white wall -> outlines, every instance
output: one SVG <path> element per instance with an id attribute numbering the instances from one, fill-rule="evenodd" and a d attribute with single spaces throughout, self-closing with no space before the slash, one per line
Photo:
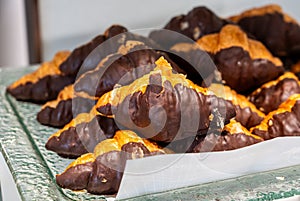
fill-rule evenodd
<path id="1" fill-rule="evenodd" d="M 24 66 L 28 65 L 27 42 L 25 19 L 24 0 L 0 0 L 0 66 Z"/>
<path id="2" fill-rule="evenodd" d="M 130 0 L 126 1 L 122 0 L 112 0 L 108 1 L 100 0 L 40 0 L 41 20 L 43 51 L 43 59 L 48 60 L 54 55 L 56 51 L 63 49 L 72 49 L 78 45 L 88 41 L 93 37 L 101 33 L 113 23 L 119 23 L 131 29 L 154 28 L 161 27 L 168 22 L 170 18 L 176 15 L 187 12 L 196 6 L 203 5 L 207 6 L 219 15 L 224 17 L 235 14 L 252 7 L 274 2 L 282 5 L 285 10 L 300 21 L 300 15 L 298 11 L 300 4 L 295 0 L 241 0 L 228 0 L 224 1 L 220 0 L 159 0 Z"/>

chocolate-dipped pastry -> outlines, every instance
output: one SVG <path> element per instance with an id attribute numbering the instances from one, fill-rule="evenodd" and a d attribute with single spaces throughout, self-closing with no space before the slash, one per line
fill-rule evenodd
<path id="1" fill-rule="evenodd" d="M 259 88 L 249 95 L 249 100 L 258 108 L 266 114 L 267 114 L 272 111 L 277 109 L 281 103 L 288 99 L 291 95 L 298 93 L 300 93 L 300 87 L 298 78 L 292 73 L 290 72 L 286 72 L 286 73 L 279 77 L 277 80 L 271 81 L 263 85 Z"/>
<path id="2" fill-rule="evenodd" d="M 253 134 L 260 136 L 266 140 L 271 139 L 276 137 L 293 136 L 300 136 L 300 94 L 295 94 L 290 96 L 287 100 L 280 105 L 277 110 L 270 112 L 265 118 L 258 126 L 254 127 L 250 130 Z"/>
<path id="3" fill-rule="evenodd" d="M 59 94 L 56 100 L 50 101 L 43 105 L 40 111 L 37 115 L 37 119 L 41 124 L 60 128 L 68 123 L 80 113 L 87 113 L 90 111 L 97 101 L 97 98 L 89 96 L 83 93 L 75 93 L 74 90 L 73 85 L 69 85 L 62 90 Z"/>
<path id="4" fill-rule="evenodd" d="M 128 84 L 138 77 L 149 72 L 153 68 L 150 66 L 160 54 L 155 51 L 150 49 L 141 42 L 137 41 L 128 41 L 123 45 L 121 46 L 118 53 L 112 54 L 104 58 L 97 68 L 82 75 L 78 78 L 74 87 L 69 87 L 63 90 L 55 101 L 50 102 L 43 106 L 42 110 L 38 115 L 38 121 L 46 125 L 57 127 L 61 127 L 71 121 L 72 117 L 76 117 L 77 114 L 84 112 L 89 112 L 94 105 L 96 100 L 104 93 L 113 89 L 116 84 Z M 134 76 L 127 78 L 123 78 L 124 74 L 136 70 Z M 73 91 L 75 86 L 77 91 Z M 108 69 L 104 68 L 108 67 Z"/>
<path id="5" fill-rule="evenodd" d="M 101 44 L 105 42 L 107 40 L 119 34 L 124 33 L 128 31 L 125 27 L 118 25 L 113 25 L 107 29 L 104 33 L 103 35 L 99 35 L 97 36 L 89 42 L 88 43 L 74 49 L 69 57 L 61 64 L 59 68 L 64 74 L 69 75 L 76 76 L 81 67 L 84 62 L 84 61 L 93 50 Z M 119 44 L 115 44 L 107 42 L 104 47 L 105 52 L 101 52 L 101 55 L 97 55 L 103 58 L 108 55 L 116 51 L 118 47 Z M 90 61 L 83 67 L 86 68 L 81 70 L 85 72 L 87 71 L 95 68 L 98 62 L 96 61 L 92 62 Z"/>
<path id="6" fill-rule="evenodd" d="M 216 65 L 221 74 L 222 78 L 226 84 L 239 93 L 246 94 L 252 91 L 263 84 L 271 80 L 275 79 L 283 73 L 284 69 L 280 60 L 272 55 L 265 47 L 262 43 L 248 38 L 246 34 L 237 26 L 233 25 L 225 25 L 219 33 L 207 35 L 198 40 L 197 42 L 201 49 L 206 51 L 211 54 Z"/>
<path id="7" fill-rule="evenodd" d="M 197 40 L 203 36 L 207 34 L 215 33 L 220 31 L 223 26 L 228 23 L 227 21 L 222 19 L 215 15 L 212 11 L 205 7 L 197 7 L 193 9 L 186 15 L 181 15 L 174 17 L 165 25 L 164 29 L 170 30 L 178 33 L 179 34 L 168 32 L 161 30 L 154 31 L 150 33 L 149 37 L 165 48 L 168 48 L 177 43 L 182 42 L 189 42 L 188 38 L 193 40 Z M 181 35 L 187 36 L 183 38 Z"/>
<path id="8" fill-rule="evenodd" d="M 59 66 L 71 53 L 67 51 L 62 51 L 58 52 L 50 62 L 45 62 L 35 71 L 31 73 L 24 76 L 12 84 L 7 88 L 7 92 L 14 96 L 17 100 L 28 101 L 38 103 L 43 103 L 49 100 L 55 99 L 60 90 L 62 90 L 65 86 L 70 84 L 74 81 L 75 77 L 66 76 L 60 71 Z"/>
<path id="9" fill-rule="evenodd" d="M 98 115 L 97 111 L 93 108 L 89 113 L 81 113 L 69 123 L 62 129 L 52 135 L 48 140 L 46 144 L 47 149 L 55 152 L 59 155 L 63 157 L 72 158 L 76 158 L 86 153 L 91 152 L 98 143 L 108 138 L 112 138 L 117 130 L 119 129 L 112 118 L 107 117 Z"/>
<path id="10" fill-rule="evenodd" d="M 236 16 L 229 18 L 240 26 L 247 32 L 251 34 L 264 43 L 271 52 L 275 55 L 280 57 L 285 56 L 299 55 L 300 51 L 300 27 L 298 23 L 292 18 L 283 12 L 280 6 L 276 5 L 269 5 L 261 7 L 250 9 Z"/>
<path id="11" fill-rule="evenodd" d="M 141 158 L 159 153 L 163 154 L 165 152 L 155 144 L 148 141 L 137 136 L 134 132 L 122 130 L 116 133 L 114 138 L 103 141 L 96 146 L 94 152 L 86 154 L 82 156 L 70 164 L 63 173 L 56 176 L 56 180 L 58 185 L 63 188 L 67 188 L 73 190 L 81 190 L 85 189 L 89 192 L 95 194 L 113 194 L 117 193 L 122 177 L 125 166 L 126 159 L 132 159 Z"/>
<path id="12" fill-rule="evenodd" d="M 221 151 L 232 150 L 248 146 L 263 141 L 263 138 L 253 134 L 239 123 L 234 120 L 231 120 L 229 124 L 225 125 L 225 126 L 222 131 L 223 132 L 216 132 L 218 133 L 213 132 L 204 137 L 199 137 L 195 139 L 195 141 L 200 143 L 196 145 L 196 146 L 192 148 L 191 152 L 200 152 Z"/>
<path id="13" fill-rule="evenodd" d="M 118 51 L 119 48 L 127 43 L 127 41 L 133 40 L 141 42 L 148 46 L 150 48 L 156 49 L 160 49 L 160 46 L 150 39 L 146 37 L 128 32 L 126 28 L 119 25 L 113 25 L 105 31 L 104 35 L 100 35 L 95 38 L 90 42 L 82 46 L 75 49 L 70 56 L 60 67 L 61 71 L 68 75 L 79 76 L 88 71 L 95 69 L 99 62 L 107 56 L 114 53 Z M 101 47 L 97 47 L 100 45 L 101 43 Z"/>
<path id="14" fill-rule="evenodd" d="M 261 137 L 251 134 L 249 130 L 247 129 L 234 119 L 231 119 L 229 123 L 225 125 L 223 129 L 211 129 L 207 135 L 198 135 L 195 137 L 188 138 L 166 144 L 159 143 L 159 145 L 177 153 L 185 153 L 219 151 L 223 151 L 236 149 L 251 145 L 260 142 L 264 140 Z"/>
<path id="15" fill-rule="evenodd" d="M 132 82 L 136 79 L 150 72 L 154 67 L 154 62 L 160 57 L 161 53 L 154 51 L 156 50 L 151 49 L 142 42 L 138 41 L 129 40 L 121 46 L 117 52 L 108 56 L 102 60 L 96 68 L 92 71 L 86 73 L 81 76 L 76 82 L 74 86 L 76 92 L 84 92 L 91 96 L 100 97 L 105 93 L 113 89 L 116 84 L 121 85 L 126 85 Z M 176 64 L 173 69 L 178 72 L 183 72 Z"/>
<path id="16" fill-rule="evenodd" d="M 200 133 L 204 135 L 212 122 L 219 126 L 231 118 L 235 116 L 234 106 L 229 102 L 225 100 L 209 94 L 207 89 L 196 85 L 186 78 L 183 74 L 173 73 L 170 64 L 162 57 L 156 61 L 156 66 L 153 71 L 136 80 L 131 84 L 117 88 L 103 95 L 98 101 L 96 107 L 98 111 L 103 115 L 112 116 L 119 125 L 127 129 L 134 130 L 142 136 L 160 142 L 170 142 L 174 140 L 178 140 L 193 136 Z"/>
<path id="17" fill-rule="evenodd" d="M 75 80 L 78 72 L 83 63 L 86 58 L 97 46 L 101 44 L 106 40 L 112 37 L 121 33 L 127 32 L 127 29 L 118 25 L 114 25 L 107 29 L 104 35 L 100 35 L 95 38 L 89 43 L 80 47 L 75 49 L 71 54 L 68 52 L 60 52 L 55 55 L 54 59 L 50 62 L 45 62 L 38 70 L 31 74 L 25 76 L 15 83 L 8 87 L 7 91 L 19 100 L 29 101 L 39 103 L 44 103 L 51 100 L 55 99 L 60 91 L 66 86 L 72 84 Z M 104 57 L 111 53 L 116 51 L 120 44 L 112 43 L 107 42 L 102 49 L 101 54 L 96 56 L 85 63 L 84 67 L 81 72 L 87 71 L 96 67 L 98 63 L 101 56 Z"/>
<path id="18" fill-rule="evenodd" d="M 213 92 L 215 96 L 222 98 L 231 102 L 235 107 L 236 113 L 235 120 L 248 129 L 259 124 L 264 118 L 265 117 L 264 113 L 263 113 L 255 107 L 255 105 L 250 102 L 246 97 L 240 94 L 237 94 L 234 90 L 230 89 L 230 87 L 219 84 L 214 83 L 210 85 L 208 89 Z"/>

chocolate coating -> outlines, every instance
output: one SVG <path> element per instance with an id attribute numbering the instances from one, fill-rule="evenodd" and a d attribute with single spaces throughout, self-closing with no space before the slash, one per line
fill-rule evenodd
<path id="1" fill-rule="evenodd" d="M 136 51 L 123 56 L 120 54 L 115 54 L 109 57 L 109 58 L 103 65 L 99 70 L 86 73 L 84 76 L 75 83 L 74 87 L 77 92 L 83 91 L 89 94 L 89 95 L 99 97 L 105 93 L 113 89 L 113 88 L 126 73 L 131 72 L 134 68 L 139 67 L 143 67 L 145 72 L 139 74 L 141 75 L 145 74 L 151 71 L 153 67 L 151 68 L 150 64 L 152 64 L 155 62 L 157 55 L 153 50 L 139 50 L 141 51 Z M 135 79 L 133 76 L 132 81 Z M 106 66 L 108 68 L 105 70 Z"/>
<path id="2" fill-rule="evenodd" d="M 207 135 L 202 141 L 192 149 L 192 152 L 196 152 L 196 153 L 200 152 L 221 151 L 232 150 L 248 146 L 262 141 L 262 140 L 254 138 L 243 133 L 239 133 L 231 134 L 226 131 L 222 131 L 222 135 L 212 133 Z"/>
<path id="3" fill-rule="evenodd" d="M 135 131 L 146 138 L 149 139 L 160 142 L 171 142 L 174 140 L 178 140 L 193 136 L 194 136 L 198 133 L 205 133 L 210 125 L 209 115 L 213 113 L 216 120 L 216 126 L 220 126 L 222 121 L 226 122 L 231 118 L 235 116 L 235 111 L 233 105 L 229 102 L 214 96 L 207 96 L 191 88 L 178 84 L 172 85 L 168 80 L 163 83 L 159 74 L 150 75 L 150 83 L 146 88 L 145 92 L 137 91 L 125 97 L 124 101 L 116 105 L 112 105 L 108 104 L 98 107 L 97 110 L 104 115 L 110 115 L 114 113 L 116 122 L 128 129 Z"/>
<path id="4" fill-rule="evenodd" d="M 56 181 L 59 186 L 63 188 L 66 188 L 74 190 L 82 190 L 87 188 L 89 180 L 90 175 L 93 169 L 93 164 L 92 162 L 88 162 L 88 163 L 78 165 L 70 168 L 66 170 L 63 174 L 59 175 L 56 176 Z"/>
<path id="5" fill-rule="evenodd" d="M 190 49 L 189 50 L 181 49 L 180 50 L 171 48 L 167 53 L 171 60 L 175 62 L 178 66 L 185 71 L 188 79 L 192 81 L 197 85 L 206 87 L 210 85 L 213 79 L 214 75 L 214 71 L 217 69 L 213 61 L 208 53 L 198 48 Z"/>
<path id="6" fill-rule="evenodd" d="M 252 103 L 256 105 L 256 107 L 263 111 L 266 114 L 272 111 L 277 109 L 280 104 L 286 100 L 292 95 L 298 93 L 300 93 L 300 87 L 297 80 L 291 78 L 287 78 L 280 81 L 275 85 L 266 88 L 262 88 L 260 92 L 258 93 L 253 92 L 255 93 L 250 94 L 249 99 Z"/>
<path id="7" fill-rule="evenodd" d="M 268 120 L 267 130 L 261 130 L 255 126 L 252 132 L 257 135 L 262 137 L 262 138 L 266 140 L 271 139 L 276 137 L 291 136 L 300 136 L 300 102 L 298 99 L 293 106 L 290 112 L 288 111 L 276 114 L 274 114 L 270 120 Z"/>
<path id="8" fill-rule="evenodd" d="M 89 54 L 98 46 L 108 39 L 114 36 L 128 31 L 125 27 L 118 25 L 114 25 L 109 28 L 106 31 L 105 35 L 100 35 L 96 37 L 91 41 L 90 42 L 75 49 L 73 51 L 66 61 L 61 64 L 60 66 L 60 70 L 67 75 L 71 75 L 76 76 L 84 61 Z M 92 62 L 87 65 L 85 65 L 85 67 L 84 71 L 87 71 L 92 69 L 96 67 L 97 63 Z M 107 52 L 103 53 L 104 57 L 109 54 L 116 51 L 116 47 L 112 46 L 109 47 L 111 48 L 106 48 Z"/>
<path id="9" fill-rule="evenodd" d="M 93 165 L 93 170 L 90 175 L 88 184 L 87 189 L 88 192 L 95 194 L 113 194 L 117 192 L 121 181 L 123 172 L 125 165 L 125 161 L 123 157 L 122 156 L 122 152 L 118 151 L 110 151 L 112 152 L 105 153 L 97 157 L 96 160 Z"/>
<path id="10" fill-rule="evenodd" d="M 240 47 L 233 47 L 223 49 L 218 52 L 214 55 L 214 61 L 222 75 L 222 78 L 225 80 L 226 84 L 239 93 L 246 94 L 252 91 L 268 81 L 275 79 L 279 76 L 284 72 L 284 68 L 281 66 L 275 66 L 273 63 L 266 59 L 251 59 L 249 53 L 244 50 Z"/>
<path id="11" fill-rule="evenodd" d="M 150 155 L 150 152 L 144 144 L 140 143 L 132 142 L 130 142 L 122 146 L 121 150 L 123 151 L 123 154 L 126 154 L 126 159 L 131 159 L 142 158 L 146 156 Z"/>
<path id="12" fill-rule="evenodd" d="M 52 76 L 48 75 L 40 79 L 36 82 L 35 83 L 29 82 L 23 85 L 20 85 L 15 88 L 7 88 L 7 92 L 13 96 L 18 100 L 27 101 L 37 103 L 44 103 L 50 100 L 51 100 L 55 99 L 60 91 L 66 86 L 74 82 L 75 78 L 71 76 L 57 75 Z"/>
<path id="13" fill-rule="evenodd" d="M 186 38 L 179 35 L 181 34 L 193 40 L 196 40 L 207 34 L 214 33 L 218 32 L 224 25 L 228 23 L 227 21 L 220 18 L 207 8 L 205 7 L 196 7 L 190 11 L 187 15 L 181 15 L 174 17 L 168 22 L 164 28 L 178 33 L 180 34 L 171 34 L 162 30 L 154 31 L 150 33 L 149 37 L 165 48 L 169 48 L 175 44 L 181 42 L 191 42 Z"/>
<path id="14" fill-rule="evenodd" d="M 154 62 L 164 53 L 159 53 L 143 45 L 137 45 L 129 54 L 123 55 L 117 53 L 109 56 L 102 66 L 98 70 L 88 72 L 75 83 L 75 91 L 80 92 L 85 92 L 92 96 L 101 97 L 105 93 L 112 90 L 116 84 L 125 85 L 129 84 L 140 77 L 150 72 L 154 67 Z M 178 72 L 184 72 L 176 65 L 174 65 L 174 69 Z"/>
<path id="15" fill-rule="evenodd" d="M 107 117 L 101 116 L 96 116 L 89 122 L 84 122 L 79 124 L 64 131 L 58 136 L 54 136 L 50 137 L 46 144 L 47 149 L 55 152 L 63 157 L 72 158 L 76 158 L 80 156 L 93 150 L 96 145 L 100 142 L 108 138 L 112 138 L 118 129 L 118 128 L 113 119 Z"/>
<path id="16" fill-rule="evenodd" d="M 79 114 L 82 113 L 86 113 L 90 111 L 91 109 L 95 104 L 95 100 L 93 100 L 86 98 L 80 97 L 76 97 L 73 99 L 69 99 L 60 101 L 56 107 L 54 108 L 48 106 L 42 109 L 37 115 L 37 119 L 41 124 L 49 126 L 61 128 L 62 127 L 68 123 L 75 117 Z"/>
<path id="17" fill-rule="evenodd" d="M 207 135 L 199 135 L 170 143 L 171 144 L 160 145 L 166 147 L 177 153 L 192 153 L 216 151 L 221 151 L 232 150 L 240 148 L 254 144 L 263 141 L 263 139 L 260 139 L 257 135 L 256 137 L 249 135 L 249 130 L 247 134 L 243 132 L 242 124 L 238 123 L 234 123 L 233 127 L 239 127 L 238 131 L 230 131 L 226 130 L 226 125 L 223 130 L 214 128 L 210 128 Z M 227 126 L 231 124 L 230 122 Z"/>
<path id="18" fill-rule="evenodd" d="M 295 23 L 285 21 L 282 13 L 276 12 L 272 13 L 268 13 L 263 15 L 247 17 L 240 19 L 237 23 L 247 32 L 251 34 L 264 43 L 273 54 L 277 56 L 283 56 L 299 54 L 300 52 L 300 26 Z"/>
<path id="19" fill-rule="evenodd" d="M 249 107 L 242 108 L 238 105 L 235 105 L 236 112 L 236 116 L 235 117 L 236 121 L 240 122 L 242 125 L 248 129 L 249 129 L 254 126 L 258 125 L 263 119 L 263 117 L 258 114 L 258 113 L 254 111 Z"/>

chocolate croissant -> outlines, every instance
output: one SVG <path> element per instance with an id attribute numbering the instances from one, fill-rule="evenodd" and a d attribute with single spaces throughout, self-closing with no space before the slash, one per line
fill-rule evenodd
<path id="1" fill-rule="evenodd" d="M 87 56 L 99 45 L 110 38 L 121 33 L 127 32 L 127 29 L 118 25 L 114 25 L 107 29 L 104 35 L 99 35 L 90 42 L 75 49 L 71 54 L 68 52 L 61 52 L 57 53 L 52 61 L 43 63 L 37 71 L 25 76 L 7 88 L 7 92 L 14 96 L 19 100 L 28 101 L 38 103 L 43 103 L 55 99 L 61 90 L 68 85 L 74 83 L 79 70 L 82 66 L 81 73 L 93 69 L 97 66 L 99 59 L 104 57 L 116 51 L 122 43 L 120 40 L 121 44 L 112 42 L 111 43 L 107 42 L 104 46 L 105 51 L 101 51 L 101 55 L 97 55 L 96 59 L 89 60 L 88 62 L 83 63 Z"/>
<path id="2" fill-rule="evenodd" d="M 90 111 L 97 101 L 97 98 L 89 96 L 83 93 L 74 93 L 74 85 L 69 85 L 62 90 L 58 95 L 56 100 L 50 101 L 43 105 L 40 111 L 37 115 L 37 119 L 41 124 L 49 126 L 61 128 L 72 120 L 76 116 L 81 113 L 87 113 Z"/>
<path id="3" fill-rule="evenodd" d="M 230 20 L 236 23 L 243 28 L 246 32 L 251 34 L 258 40 L 263 42 L 267 47 L 274 55 L 282 57 L 283 56 L 287 57 L 299 55 L 300 51 L 300 27 L 296 20 L 292 18 L 282 11 L 281 7 L 277 5 L 268 5 L 262 7 L 250 9 L 236 16 L 231 17 Z"/>
<path id="4" fill-rule="evenodd" d="M 221 151 L 232 150 L 252 145 L 256 143 L 262 142 L 264 140 L 261 137 L 250 133 L 250 131 L 248 130 L 239 123 L 234 120 L 231 120 L 229 124 L 225 125 L 221 133 L 216 133 L 214 132 L 210 133 L 204 137 L 197 137 L 199 138 L 194 140 L 199 141 L 199 143 L 192 148 L 191 152 L 200 152 Z"/>
<path id="5" fill-rule="evenodd" d="M 165 153 L 163 149 L 159 148 L 156 144 L 137 136 L 134 132 L 126 130 L 121 130 L 116 132 L 114 139 L 108 139 L 99 143 L 95 148 L 94 152 L 85 154 L 70 164 L 63 173 L 56 176 L 56 181 L 59 186 L 63 188 L 67 188 L 73 190 L 81 190 L 85 189 L 89 192 L 95 194 L 113 194 L 117 193 L 122 177 L 125 166 L 126 159 L 135 159 Z"/>
<path id="6" fill-rule="evenodd" d="M 271 139 L 276 137 L 291 136 L 300 136 L 300 94 L 295 94 L 290 96 L 287 100 L 280 105 L 277 110 L 270 112 L 265 118 L 258 126 L 254 127 L 250 130 L 253 134 L 260 136 L 266 140 Z"/>
<path id="7" fill-rule="evenodd" d="M 267 114 L 272 111 L 277 109 L 281 103 L 288 99 L 291 95 L 298 93 L 300 93 L 300 87 L 298 78 L 292 73 L 290 72 L 286 72 L 286 73 L 279 77 L 277 80 L 271 81 L 263 85 L 259 88 L 249 95 L 249 100 L 258 108 L 266 114 Z"/>
<path id="8" fill-rule="evenodd" d="M 28 101 L 38 103 L 43 103 L 49 100 L 53 100 L 62 89 L 66 86 L 74 82 L 75 78 L 71 76 L 66 76 L 60 71 L 59 67 L 63 61 L 67 59 L 71 52 L 65 51 L 61 51 L 63 52 L 58 52 L 50 62 L 44 62 L 37 70 L 32 73 L 26 75 L 21 78 L 12 84 L 7 88 L 7 92 L 14 96 L 17 100 Z"/>
<path id="9" fill-rule="evenodd" d="M 55 152 L 59 155 L 63 157 L 72 158 L 76 158 L 84 154 L 92 151 L 98 143 L 106 139 L 114 137 L 115 132 L 119 129 L 112 118 L 107 117 L 98 115 L 97 110 L 93 109 L 88 113 L 81 113 L 70 122 L 57 132 L 50 136 L 46 144 L 47 149 Z"/>
<path id="10" fill-rule="evenodd" d="M 165 25 L 164 29 L 170 30 L 175 32 L 166 32 L 162 30 L 157 30 L 150 33 L 149 37 L 155 41 L 163 47 L 168 49 L 175 44 L 181 42 L 195 41 L 205 35 L 213 33 L 219 32 L 222 27 L 228 23 L 226 20 L 222 19 L 206 7 L 196 7 L 189 12 L 185 15 L 179 15 L 174 17 Z"/>
<path id="11" fill-rule="evenodd" d="M 112 90 L 116 84 L 121 85 L 126 85 L 132 82 L 136 79 L 148 73 L 154 68 L 154 63 L 162 54 L 155 51 L 156 50 L 151 49 L 142 42 L 138 41 L 130 40 L 123 44 L 116 53 L 110 55 L 103 59 L 95 69 L 84 74 L 75 82 L 74 88 L 76 92 L 82 92 L 86 93 L 91 96 L 100 97 L 105 93 Z M 172 67 L 178 72 L 184 72 L 176 64 Z"/>
<path id="12" fill-rule="evenodd" d="M 264 118 L 266 116 L 261 111 L 257 109 L 255 105 L 253 104 L 244 96 L 235 92 L 234 90 L 230 89 L 230 87 L 219 84 L 214 83 L 209 86 L 209 90 L 213 92 L 217 97 L 223 98 L 226 100 L 230 101 L 235 107 L 236 113 L 235 120 L 248 129 L 259 124 Z"/>
<path id="13" fill-rule="evenodd" d="M 239 93 L 246 94 L 252 91 L 268 81 L 275 79 L 283 73 L 284 69 L 282 66 L 282 62 L 277 58 L 272 56 L 272 54 L 267 50 L 263 44 L 255 40 L 249 39 L 246 34 L 238 26 L 232 25 L 225 25 L 219 33 L 207 35 L 198 40 L 197 42 L 200 48 L 211 54 L 214 61 L 218 69 L 221 73 L 222 78 L 226 84 Z"/>
<path id="14" fill-rule="evenodd" d="M 186 78 L 183 74 L 173 73 L 171 65 L 162 57 L 156 61 L 156 66 L 153 71 L 136 80 L 132 83 L 128 85 L 116 88 L 100 97 L 96 106 L 98 112 L 103 115 L 113 117 L 122 127 L 135 131 L 145 138 L 160 142 L 171 142 L 174 140 L 178 140 L 193 136 L 200 133 L 206 133 L 213 119 L 216 125 L 220 125 L 235 116 L 234 106 L 229 102 L 225 100 L 209 94 L 207 89 L 196 85 Z"/>

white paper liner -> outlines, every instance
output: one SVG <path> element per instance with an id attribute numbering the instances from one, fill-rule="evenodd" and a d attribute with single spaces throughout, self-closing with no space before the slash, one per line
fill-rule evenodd
<path id="1" fill-rule="evenodd" d="M 281 168 L 300 164 L 300 137 L 280 137 L 236 150 L 221 152 L 186 154 L 178 154 L 162 155 L 127 161 L 123 178 L 116 199 L 123 199 L 175 189 L 199 184 L 236 177 L 249 174 Z"/>

